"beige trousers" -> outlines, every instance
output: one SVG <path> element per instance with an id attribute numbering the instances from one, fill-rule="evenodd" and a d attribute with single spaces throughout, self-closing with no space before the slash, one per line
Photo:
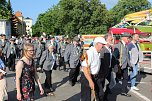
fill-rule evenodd
<path id="1" fill-rule="evenodd" d="M 2 78 L 4 79 L 0 80 L 0 101 L 8 100 L 7 87 L 6 78 Z"/>

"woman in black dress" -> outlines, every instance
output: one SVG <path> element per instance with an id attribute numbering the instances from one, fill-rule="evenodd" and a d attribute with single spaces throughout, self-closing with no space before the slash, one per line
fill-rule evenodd
<path id="1" fill-rule="evenodd" d="M 44 91 L 41 85 L 40 81 L 36 72 L 36 69 L 33 64 L 34 64 L 33 58 L 34 52 L 34 46 L 32 44 L 28 43 L 26 44 L 24 44 L 23 51 L 23 57 L 17 62 L 16 67 L 16 81 L 17 95 L 17 99 L 20 101 L 24 100 L 25 101 L 32 101 L 34 100 L 34 96 L 35 86 L 34 80 L 36 81 L 40 90 L 40 92 L 41 96 L 44 92 Z"/>

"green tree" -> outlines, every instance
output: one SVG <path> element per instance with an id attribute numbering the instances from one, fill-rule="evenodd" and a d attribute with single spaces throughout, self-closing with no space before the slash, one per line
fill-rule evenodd
<path id="1" fill-rule="evenodd" d="M 32 27 L 32 31 L 34 32 L 32 32 L 34 36 L 36 36 L 34 35 L 40 36 L 40 35 L 43 31 L 43 27 L 44 29 L 43 24 L 41 20 L 44 16 L 44 14 L 39 14 L 39 15 L 36 22 Z"/>
<path id="2" fill-rule="evenodd" d="M 90 4 L 91 16 L 90 22 L 92 27 L 92 30 L 89 30 L 93 33 L 97 33 L 102 34 L 107 33 L 107 29 L 108 19 L 108 11 L 105 6 L 106 5 L 102 4 L 99 0 L 90 0 Z"/>
<path id="3" fill-rule="evenodd" d="M 147 0 L 118 0 L 120 1 L 116 4 L 118 5 L 115 5 L 112 9 L 113 15 L 114 13 L 114 18 L 116 21 L 116 23 L 120 22 L 121 19 L 127 14 L 128 14 L 144 10 L 150 9 L 151 7 L 151 5 L 149 1 Z"/>
<path id="4" fill-rule="evenodd" d="M 11 18 L 12 16 L 13 10 L 12 9 L 11 2 L 12 1 L 8 0 L 7 9 L 9 10 L 9 14 Z"/>
<path id="5" fill-rule="evenodd" d="M 8 2 L 5 0 L 0 0 L 0 19 L 10 19 L 10 12 L 11 12 L 8 7 Z"/>

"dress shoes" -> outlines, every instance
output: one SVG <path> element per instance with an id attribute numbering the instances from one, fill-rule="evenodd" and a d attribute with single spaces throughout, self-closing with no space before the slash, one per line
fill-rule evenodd
<path id="1" fill-rule="evenodd" d="M 56 91 L 55 90 L 55 89 L 51 87 L 50 90 L 52 92 Z"/>
<path id="2" fill-rule="evenodd" d="M 121 93 L 122 96 L 131 97 L 131 95 L 127 93 Z"/>
<path id="3" fill-rule="evenodd" d="M 69 80 L 69 84 L 72 86 L 76 85 L 75 84 L 74 82 L 70 81 Z"/>

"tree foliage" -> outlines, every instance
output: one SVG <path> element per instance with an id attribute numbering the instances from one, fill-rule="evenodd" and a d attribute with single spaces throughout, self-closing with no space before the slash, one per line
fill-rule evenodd
<path id="1" fill-rule="evenodd" d="M 119 0 L 118 4 L 114 6 L 115 7 L 108 11 L 103 3 L 99 2 L 102 0 L 60 0 L 60 1 L 57 5 L 53 7 L 48 9 L 45 13 L 39 15 L 37 20 L 34 26 L 33 27 L 33 33 L 37 34 L 38 33 L 44 32 L 48 34 L 56 35 L 67 34 L 71 35 L 76 34 L 102 34 L 107 33 L 107 32 L 109 28 L 110 27 L 117 23 L 127 14 L 143 10 L 148 9 L 149 9 L 151 5 L 150 4 L 147 0 Z"/>
<path id="2" fill-rule="evenodd" d="M 112 12 L 114 14 L 114 18 L 116 22 L 116 23 L 120 22 L 121 19 L 127 14 L 128 14 L 144 10 L 150 9 L 151 7 L 151 5 L 149 1 L 147 0 L 119 0 L 119 2 L 113 7 Z"/>
<path id="3" fill-rule="evenodd" d="M 7 0 L 0 0 L 0 19 L 10 19 L 10 15 L 12 11 L 11 6 L 9 3 L 11 3 L 6 1 Z"/>
<path id="4" fill-rule="evenodd" d="M 37 21 L 33 27 L 33 31 L 34 33 L 45 32 L 48 34 L 58 35 L 61 34 L 81 34 L 102 33 L 106 33 L 107 27 L 107 15 L 108 11 L 105 6 L 105 5 L 100 2 L 100 0 L 89 0 L 91 1 L 83 0 L 61 0 L 58 5 L 54 6 L 54 7 L 49 9 L 44 13 L 39 15 Z"/>

